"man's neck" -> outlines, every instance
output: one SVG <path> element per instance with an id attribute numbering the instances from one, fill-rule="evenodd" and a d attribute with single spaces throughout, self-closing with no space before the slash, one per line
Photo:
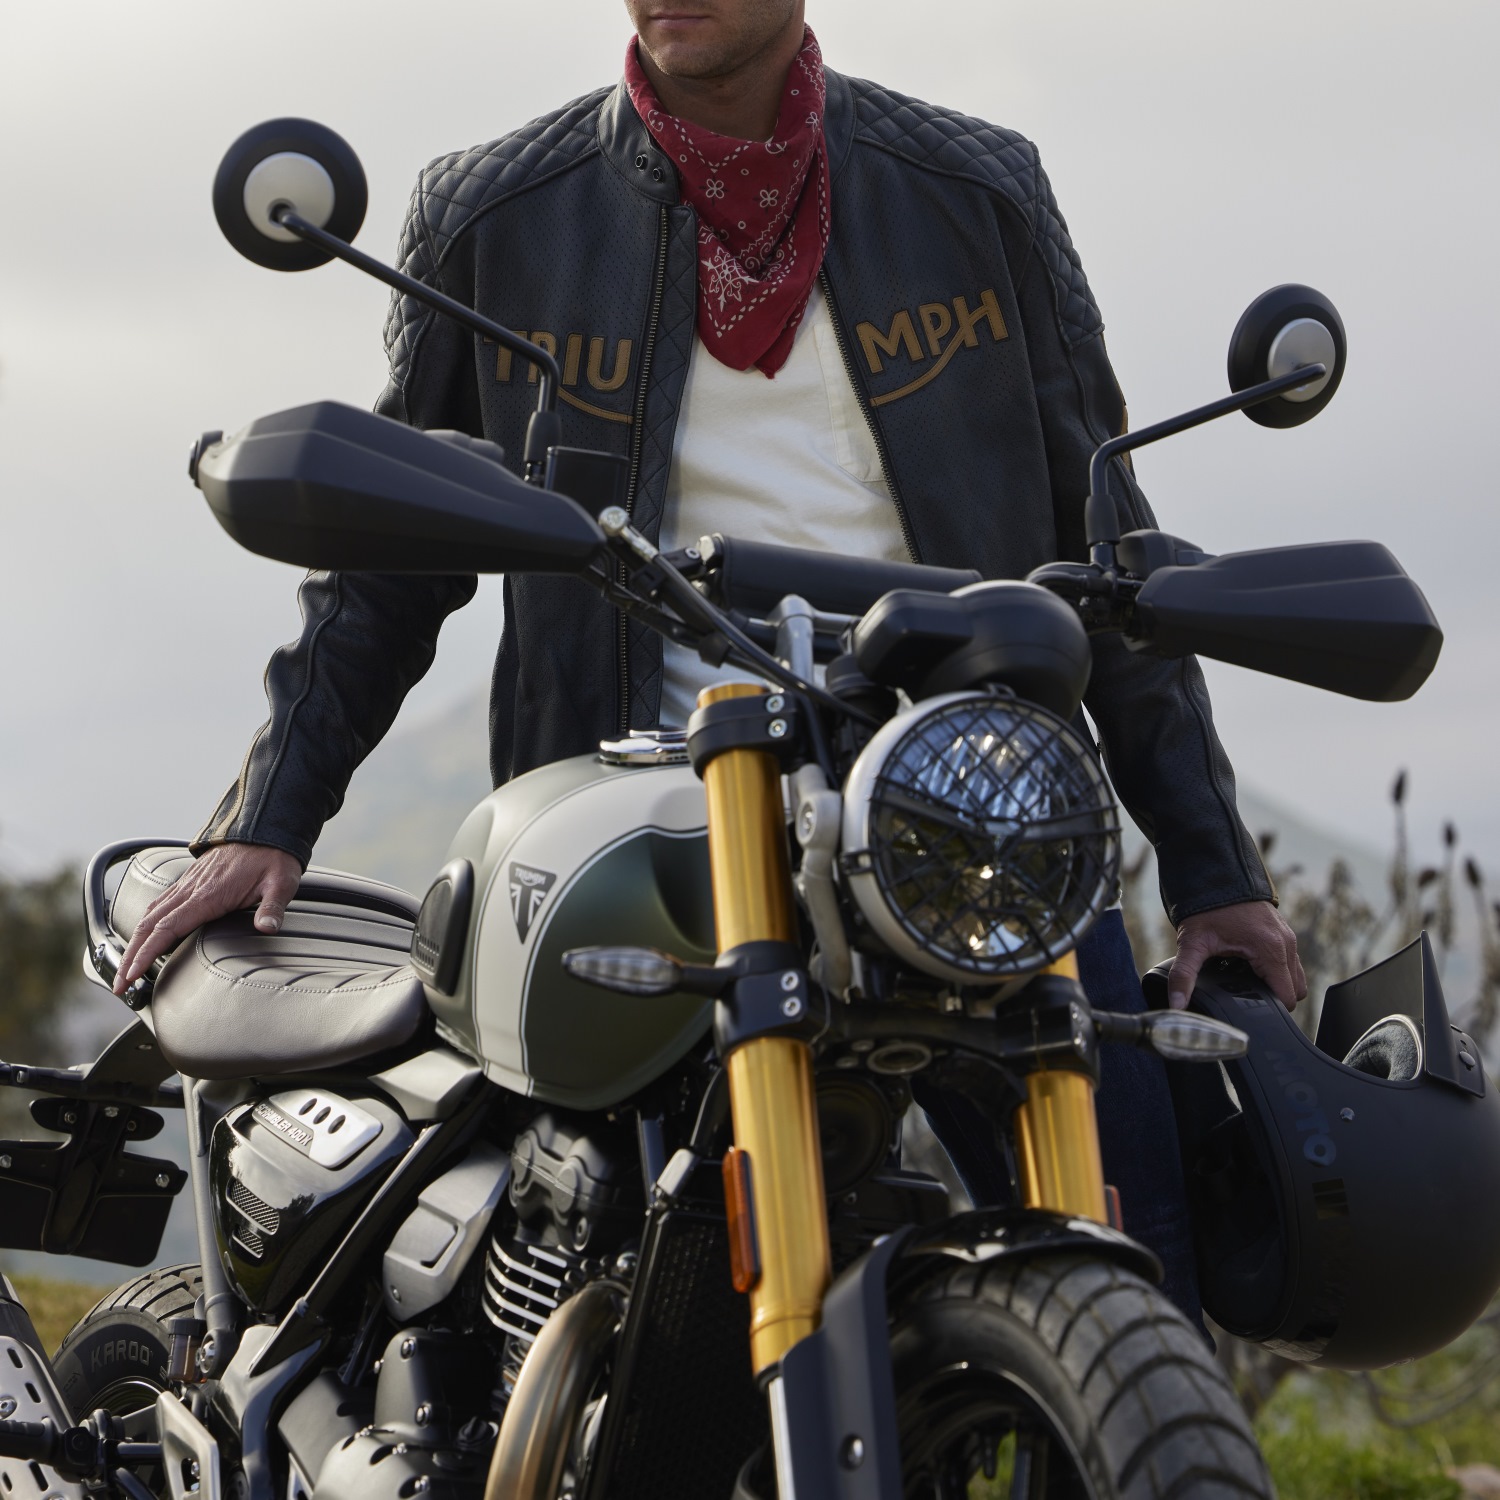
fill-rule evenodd
<path id="1" fill-rule="evenodd" d="M 791 27 L 771 40 L 766 47 L 728 74 L 710 79 L 673 78 L 661 72 L 644 47 L 638 46 L 638 58 L 664 108 L 673 115 L 718 134 L 742 140 L 765 141 L 773 134 L 782 100 L 787 72 L 803 44 L 804 28 L 800 13 Z"/>

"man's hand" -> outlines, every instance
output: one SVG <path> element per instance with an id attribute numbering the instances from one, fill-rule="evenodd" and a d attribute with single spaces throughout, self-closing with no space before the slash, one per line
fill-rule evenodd
<path id="1" fill-rule="evenodd" d="M 264 934 L 279 931 L 287 906 L 300 882 L 302 868 L 296 857 L 275 847 L 233 842 L 212 848 L 146 909 L 125 952 L 113 986 L 119 996 L 158 958 L 191 932 L 211 920 L 237 910 L 256 906 L 255 927 Z"/>
<path id="2" fill-rule="evenodd" d="M 1212 956 L 1231 956 L 1246 959 L 1289 1011 L 1307 995 L 1307 984 L 1297 951 L 1296 934 L 1268 901 L 1251 901 L 1211 910 L 1184 919 L 1177 932 L 1178 952 L 1169 974 L 1169 1002 L 1172 1008 L 1187 1007 L 1201 967 Z"/>

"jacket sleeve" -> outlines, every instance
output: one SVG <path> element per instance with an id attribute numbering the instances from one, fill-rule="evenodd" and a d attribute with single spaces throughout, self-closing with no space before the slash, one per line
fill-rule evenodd
<path id="1" fill-rule="evenodd" d="M 1131 652 L 1117 636 L 1095 636 L 1093 677 L 1084 703 L 1099 733 L 1105 762 L 1121 802 L 1155 848 L 1163 903 L 1174 925 L 1189 915 L 1242 901 L 1275 898 L 1257 848 L 1237 813 L 1234 774 L 1215 730 L 1206 684 L 1195 658 L 1164 661 Z M 1059 556 L 1086 560 L 1084 513 L 1089 459 L 1097 445 L 1126 427 L 1125 404 L 1104 348 L 1103 324 L 1044 173 L 1039 169 L 1024 266 L 1011 257 L 1048 455 Z M 1122 531 L 1157 525 L 1126 463 L 1111 464 L 1110 484 Z"/>
<path id="2" fill-rule="evenodd" d="M 478 580 L 472 575 L 436 576 L 359 574 L 314 571 L 298 589 L 303 623 L 299 638 L 274 652 L 264 677 L 269 716 L 254 737 L 239 775 L 193 843 L 194 853 L 223 842 L 253 842 L 285 849 L 306 865 L 325 822 L 338 811 L 354 770 L 389 729 L 406 695 L 431 666 L 442 621 L 474 596 Z M 376 407 L 382 414 L 423 427 L 457 428 L 480 436 L 473 362 L 463 333 L 398 294 L 384 333 L 391 377 Z M 419 184 L 403 235 L 401 261 L 410 273 L 435 283 L 439 271 L 428 255 Z"/>

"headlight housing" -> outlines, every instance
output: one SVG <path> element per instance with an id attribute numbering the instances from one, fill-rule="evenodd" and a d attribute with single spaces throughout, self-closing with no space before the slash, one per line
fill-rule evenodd
<path id="1" fill-rule="evenodd" d="M 986 693 L 961 693 L 925 700 L 883 726 L 855 762 L 844 792 L 843 861 L 851 892 L 871 927 L 898 957 L 926 973 L 960 984 L 994 984 L 1035 970 L 1069 953 L 1117 892 L 1120 859 L 1119 818 L 1105 775 L 1092 748 L 1063 720 L 1035 705 Z"/>

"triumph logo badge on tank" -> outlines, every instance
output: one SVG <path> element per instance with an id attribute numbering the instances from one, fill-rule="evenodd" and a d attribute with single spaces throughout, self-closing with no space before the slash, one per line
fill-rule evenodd
<path id="1" fill-rule="evenodd" d="M 518 862 L 511 862 L 509 869 L 509 889 L 513 915 L 520 940 L 524 944 L 529 931 L 557 878 L 555 874 L 537 869 Z"/>

